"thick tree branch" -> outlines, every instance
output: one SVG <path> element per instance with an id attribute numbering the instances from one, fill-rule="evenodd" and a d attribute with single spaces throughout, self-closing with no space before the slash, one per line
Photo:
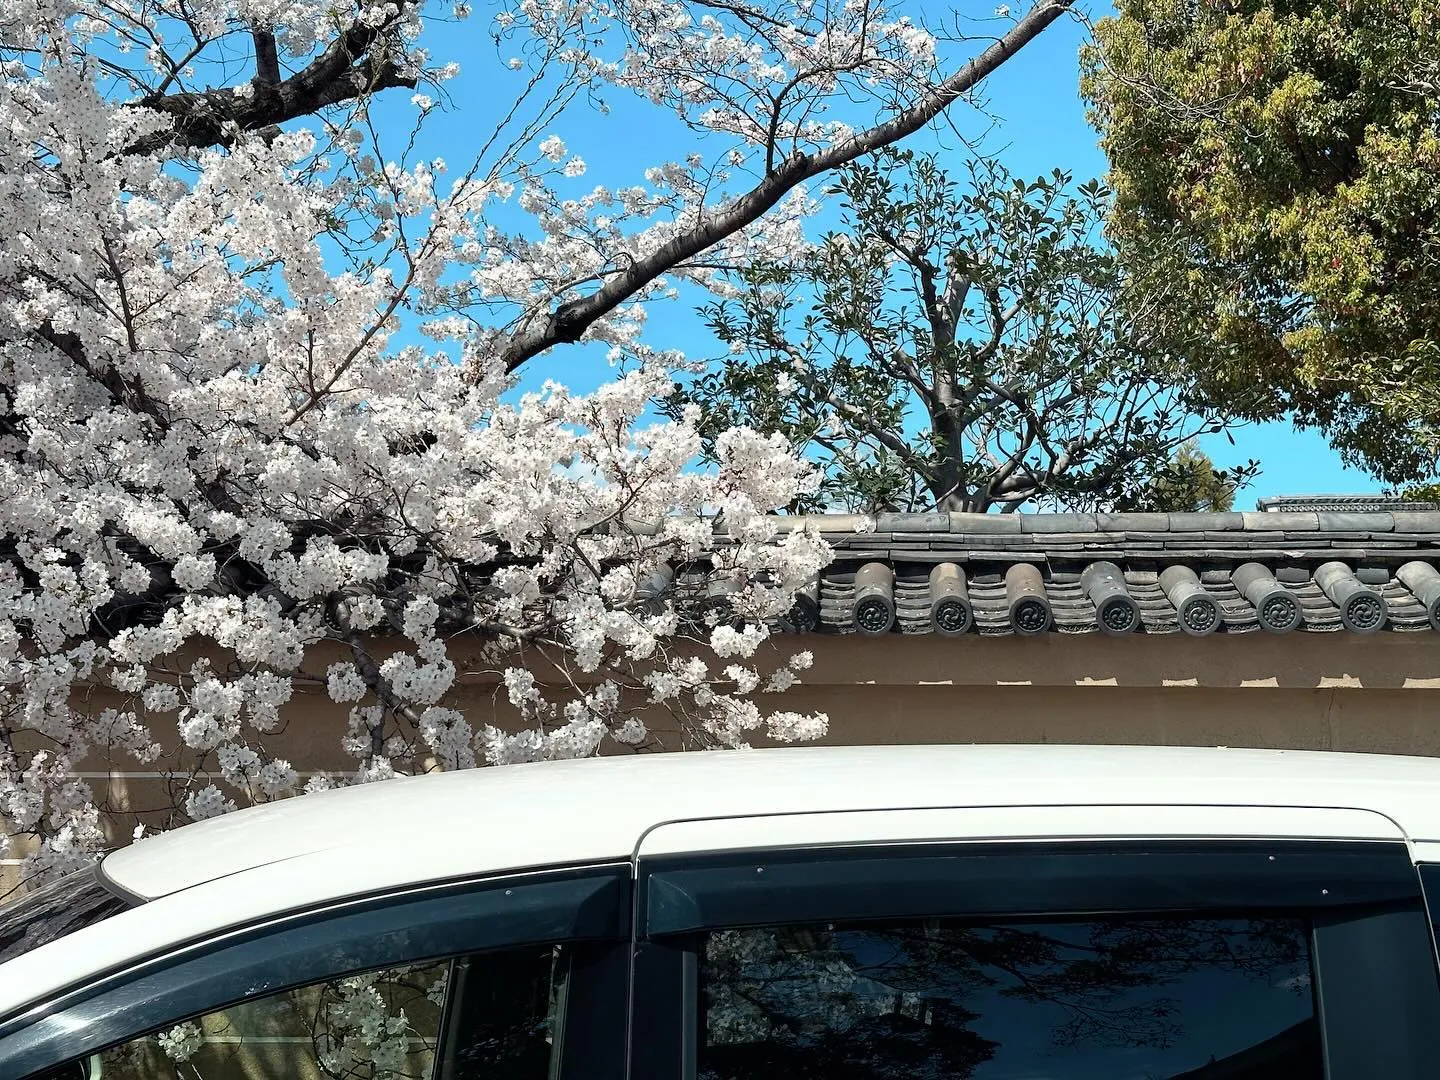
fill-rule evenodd
<path id="1" fill-rule="evenodd" d="M 47 320 L 35 329 L 35 334 L 73 362 L 111 395 L 112 401 L 152 418 L 163 430 L 169 427 L 169 419 L 165 409 L 149 397 L 138 374 L 134 377 L 133 382 L 128 382 L 117 368 L 105 361 L 92 363 L 79 337 L 73 332 L 56 330 Z"/>
<path id="2" fill-rule="evenodd" d="M 901 379 L 918 394 L 928 410 L 933 412 L 944 407 L 944 401 L 937 396 L 937 390 L 925 381 L 917 364 L 900 346 L 888 341 L 877 341 L 874 337 L 861 334 L 861 338 L 868 356 L 877 367 Z"/>
<path id="3" fill-rule="evenodd" d="M 952 326 L 958 326 L 961 322 L 965 304 L 974 281 L 973 275 L 970 271 L 968 255 L 957 247 L 945 257 L 946 275 L 946 282 L 940 303 L 946 318 Z"/>
<path id="4" fill-rule="evenodd" d="M 344 32 L 304 69 L 282 82 L 274 50 L 274 36 L 260 30 L 254 31 L 258 77 L 242 91 L 232 88 L 142 97 L 137 104 L 175 117 L 175 129 L 142 139 L 126 148 L 126 153 L 149 153 L 175 143 L 196 148 L 228 143 L 227 125 L 234 124 L 240 131 L 262 131 L 319 110 L 389 88 L 416 86 L 415 78 L 403 72 L 381 45 L 389 42 L 389 23 L 375 28 L 357 23 Z"/>
<path id="5" fill-rule="evenodd" d="M 273 86 L 281 82 L 281 77 L 275 36 L 269 29 L 257 27 L 252 30 L 252 38 L 255 46 L 256 64 L 256 74 L 254 80 L 257 86 Z"/>
<path id="6" fill-rule="evenodd" d="M 849 163 L 873 151 L 895 143 L 925 126 L 955 101 L 970 91 L 1068 10 L 1074 0 L 1040 0 L 1004 36 L 935 87 L 919 101 L 888 119 L 822 151 L 790 156 L 746 194 L 704 216 L 700 223 L 647 255 L 629 263 L 592 294 L 563 303 L 550 314 L 519 330 L 498 355 L 505 371 L 512 372 L 537 355 L 558 344 L 577 342 L 589 327 L 614 310 L 649 283 L 730 236 L 756 222 L 798 184 Z"/>

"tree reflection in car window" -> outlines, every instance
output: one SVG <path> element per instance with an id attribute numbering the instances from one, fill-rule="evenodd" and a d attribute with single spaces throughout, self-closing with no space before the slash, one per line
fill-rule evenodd
<path id="1" fill-rule="evenodd" d="M 250 1000 L 109 1049 L 89 1061 L 89 1075 L 105 1080 L 472 1080 L 546 1080 L 550 1073 L 554 1018 L 567 958 L 563 948 L 544 946 L 481 954 L 456 960 L 359 973 Z"/>
<path id="2" fill-rule="evenodd" d="M 94 869 L 90 867 L 58 878 L 30 892 L 14 896 L 7 894 L 0 895 L 0 963 L 4 963 L 29 951 L 126 910 L 130 903 L 108 890 Z"/>
<path id="3" fill-rule="evenodd" d="M 818 925 L 720 931 L 708 936 L 701 966 L 704 1041 L 698 1059 L 699 1080 L 1208 1080 L 1322 1080 L 1319 1030 L 1314 1017 L 1307 927 L 1296 919 L 1103 919 L 1057 923 L 970 924 L 936 921 L 895 924 Z"/>

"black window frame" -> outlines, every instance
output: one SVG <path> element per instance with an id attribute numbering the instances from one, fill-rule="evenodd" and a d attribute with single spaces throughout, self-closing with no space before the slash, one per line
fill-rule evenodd
<path id="1" fill-rule="evenodd" d="M 1432 944 L 1435 949 L 1437 965 L 1440 965 L 1440 863 L 1432 863 L 1420 862 L 1416 867 L 1425 901 L 1427 911 L 1432 929 Z"/>
<path id="2" fill-rule="evenodd" d="M 707 931 L 727 928 L 917 918 L 1022 919 L 1122 915 L 1230 917 L 1259 914 L 1298 916 L 1309 922 L 1316 1010 L 1329 1080 L 1428 1080 L 1440 1055 L 1440 982 L 1417 870 L 1403 841 L 958 842 L 789 849 L 643 859 L 638 864 L 633 1028 L 647 1037 L 631 1044 L 632 1080 L 695 1080 L 700 1031 L 699 956 Z"/>
<path id="3" fill-rule="evenodd" d="M 442 883 L 343 901 L 230 931 L 155 957 L 34 1006 L 0 1023 L 0 1077 L 28 1078 L 166 1027 L 250 1000 L 335 977 L 388 967 L 436 961 L 515 946 L 570 943 L 578 946 L 566 998 L 577 1016 L 560 1018 L 564 1033 L 559 1076 L 622 1080 L 624 1068 L 624 1015 L 616 1023 L 614 1003 L 626 1001 L 632 900 L 630 863 L 610 863 Z M 592 1013 L 611 1019 L 597 1024 Z"/>

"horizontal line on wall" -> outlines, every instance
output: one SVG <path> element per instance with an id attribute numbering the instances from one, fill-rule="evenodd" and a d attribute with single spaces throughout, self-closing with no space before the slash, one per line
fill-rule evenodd
<path id="1" fill-rule="evenodd" d="M 180 773 L 167 773 L 155 771 L 80 771 L 69 773 L 72 777 L 80 779 L 107 779 L 118 778 L 141 779 L 182 779 L 188 774 Z M 333 770 L 296 770 L 296 775 L 303 777 L 326 775 L 347 774 L 354 770 L 331 769 Z M 220 776 L 218 772 L 198 772 L 196 776 L 202 778 L 211 778 Z"/>

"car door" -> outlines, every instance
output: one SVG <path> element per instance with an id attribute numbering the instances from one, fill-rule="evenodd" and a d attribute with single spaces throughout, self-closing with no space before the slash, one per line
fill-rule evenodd
<path id="1" fill-rule="evenodd" d="M 680 823 L 652 831 L 638 851 L 633 1080 L 1101 1080 L 1350 1080 L 1430 1077 L 1440 1044 L 1440 989 L 1417 877 L 1403 837 L 1390 820 L 1360 811 L 1238 807 L 1142 807 L 1129 806 L 911 811 Z"/>
<path id="2" fill-rule="evenodd" d="M 171 1080 L 178 1076 L 220 1080 L 373 1080 L 406 1077 L 458 1080 L 619 1080 L 624 1070 L 624 1038 L 630 939 L 632 866 L 625 863 L 445 883 L 345 901 L 240 928 L 147 958 L 0 1021 L 0 1076 L 10 1080 Z M 117 915 L 93 929 L 124 934 L 126 915 Z"/>

